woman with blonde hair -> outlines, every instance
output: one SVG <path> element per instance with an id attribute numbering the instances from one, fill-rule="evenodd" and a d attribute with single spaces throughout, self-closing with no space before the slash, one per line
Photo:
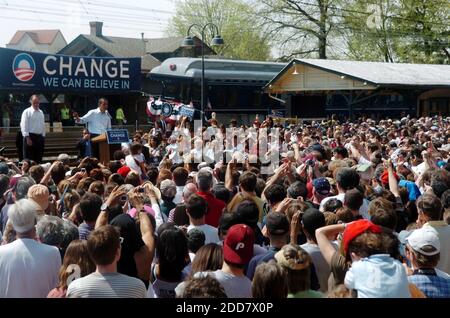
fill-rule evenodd
<path id="1" fill-rule="evenodd" d="M 47 296 L 47 298 L 65 298 L 68 286 L 73 280 L 86 276 L 95 271 L 96 267 L 94 263 L 91 259 L 88 253 L 86 240 L 74 240 L 68 245 L 59 274 L 59 283 L 58 287 L 51 290 Z"/>

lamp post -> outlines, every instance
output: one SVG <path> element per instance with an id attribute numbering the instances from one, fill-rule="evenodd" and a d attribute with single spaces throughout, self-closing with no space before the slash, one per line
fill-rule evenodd
<path id="1" fill-rule="evenodd" d="M 196 46 L 193 38 L 190 35 L 191 30 L 194 26 L 199 28 L 201 31 L 201 42 L 202 40 L 201 47 L 202 67 L 201 80 L 201 124 L 203 128 L 203 120 L 205 104 L 204 92 L 205 70 L 204 47 L 205 36 L 205 32 L 208 27 L 213 27 L 215 32 L 210 46 L 220 46 L 224 44 L 223 38 L 219 35 L 219 29 L 215 24 L 211 23 L 207 23 L 206 25 L 202 26 L 198 24 L 192 24 L 187 31 L 187 35 L 182 42 L 182 47 L 187 47 L 191 48 Z"/>

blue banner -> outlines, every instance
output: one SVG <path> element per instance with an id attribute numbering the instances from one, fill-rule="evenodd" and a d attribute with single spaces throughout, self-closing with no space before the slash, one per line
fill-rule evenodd
<path id="1" fill-rule="evenodd" d="M 130 142 L 128 132 L 129 131 L 125 129 L 123 130 L 107 130 L 106 135 L 107 133 L 107 140 L 108 144 L 115 144 L 128 143 Z"/>
<path id="2" fill-rule="evenodd" d="M 0 89 L 20 89 L 60 91 L 100 91 L 109 92 L 120 91 L 141 91 L 141 58 L 126 58 L 92 57 L 59 55 L 20 51 L 11 49 L 0 48 Z"/>

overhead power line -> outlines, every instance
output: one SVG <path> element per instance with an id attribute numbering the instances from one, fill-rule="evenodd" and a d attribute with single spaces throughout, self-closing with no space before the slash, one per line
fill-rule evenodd
<path id="1" fill-rule="evenodd" d="M 3 7 L 0 4 L 0 9 L 12 11 L 33 13 L 40 14 L 44 14 L 61 17 L 61 16 L 68 17 L 73 17 L 72 13 L 66 13 L 59 11 L 55 10 L 32 8 L 25 8 L 7 7 Z M 114 23 L 118 23 L 127 24 L 147 26 L 148 25 L 160 26 L 162 29 L 168 25 L 161 22 L 153 21 L 146 21 L 138 19 L 126 18 L 110 18 L 105 15 L 105 20 L 110 21 Z M 86 20 L 90 20 L 89 17 L 79 14 L 80 19 Z"/>

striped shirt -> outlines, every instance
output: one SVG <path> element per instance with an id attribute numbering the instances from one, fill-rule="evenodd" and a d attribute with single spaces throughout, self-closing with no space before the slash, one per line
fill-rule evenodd
<path id="1" fill-rule="evenodd" d="M 73 281 L 69 286 L 67 292 L 67 297 L 80 298 L 146 298 L 147 291 L 143 282 L 139 279 L 118 273 L 101 273 L 95 272 L 91 274 Z"/>
<path id="2" fill-rule="evenodd" d="M 95 223 L 94 225 L 90 225 L 84 222 L 83 223 L 79 225 L 78 229 L 79 233 L 79 239 L 82 240 L 87 240 L 89 235 L 95 228 Z"/>

